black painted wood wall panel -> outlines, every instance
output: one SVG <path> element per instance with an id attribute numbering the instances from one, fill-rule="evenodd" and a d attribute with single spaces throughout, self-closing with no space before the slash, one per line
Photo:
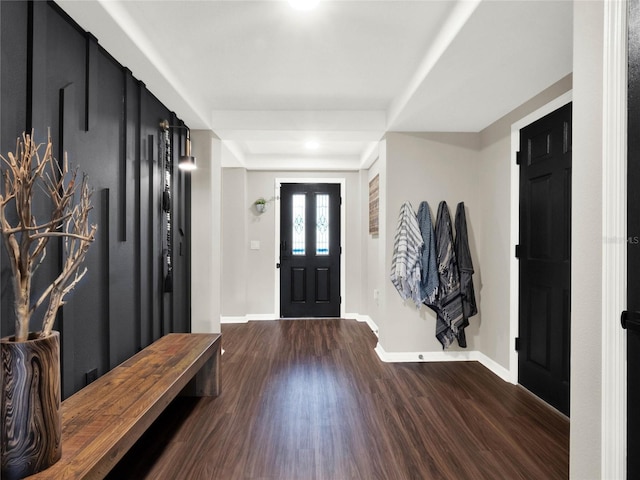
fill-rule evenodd
<path id="1" fill-rule="evenodd" d="M 174 162 L 172 173 L 172 191 L 182 195 L 175 204 L 172 214 L 173 276 L 172 309 L 171 318 L 173 322 L 172 329 L 177 332 L 190 332 L 189 300 L 190 299 L 189 280 L 190 270 L 184 259 L 189 258 L 187 250 L 187 237 L 185 233 L 189 220 L 186 216 L 190 209 L 186 208 L 187 203 L 184 197 L 184 192 L 190 191 L 190 175 L 181 175 L 176 161 Z M 184 153 L 185 146 L 178 131 L 172 136 L 174 158 Z"/>
<path id="2" fill-rule="evenodd" d="M 3 154 L 15 148 L 15 139 L 26 128 L 35 128 L 37 138 L 45 140 L 48 126 L 62 158 L 62 149 L 68 152 L 70 162 L 87 173 L 94 190 L 92 220 L 98 223 L 98 233 L 86 259 L 87 275 L 72 293 L 58 320 L 57 327 L 62 332 L 63 394 L 65 398 L 84 386 L 89 372 L 95 369 L 100 376 L 168 331 L 190 331 L 190 285 L 189 209 L 190 182 L 184 173 L 175 169 L 172 196 L 175 219 L 180 219 L 182 230 L 182 255 L 174 254 L 175 289 L 168 294 L 163 291 L 164 249 L 166 233 L 161 204 L 163 174 L 160 154 L 160 120 L 169 119 L 173 124 L 181 122 L 146 87 L 104 50 L 93 36 L 82 29 L 52 2 L 13 2 L 4 0 L 0 2 L 1 88 L 0 142 Z M 2 294 L 0 301 L 1 335 L 13 335 L 10 282 L 4 250 L 0 256 Z M 42 289 L 61 261 L 61 248 L 54 245 L 40 271 L 46 278 L 36 287 Z M 185 130 L 173 131 L 173 141 L 179 143 L 184 140 Z M 180 150 L 173 148 L 173 162 L 176 166 Z M 5 53 L 8 35 L 11 39 L 11 50 Z M 37 314 L 31 327 L 38 328 Z"/>
<path id="3" fill-rule="evenodd" d="M 25 129 L 27 125 L 27 61 L 28 53 L 27 46 L 28 10 L 25 5 L 17 2 L 2 2 L 0 4 L 0 58 L 2 62 L 0 69 L 0 144 L 3 148 L 2 154 L 6 155 L 7 151 L 13 151 L 15 147 L 16 136 L 14 126 L 18 129 Z M 3 319 L 0 328 L 3 336 L 5 332 L 13 331 L 13 325 L 10 320 L 13 312 L 11 303 L 0 297 L 0 319 Z M 5 267 L 6 256 L 3 251 L 0 257 L 0 286 L 2 292 L 11 291 L 10 270 Z"/>
<path id="4" fill-rule="evenodd" d="M 120 86 L 122 96 L 120 134 L 121 142 L 119 156 L 117 163 L 117 175 L 113 180 L 119 194 L 113 199 L 111 227 L 112 225 L 110 254 L 112 269 L 110 292 L 110 368 L 114 367 L 130 356 L 130 352 L 138 350 L 142 346 L 140 342 L 139 289 L 138 281 L 132 286 L 132 279 L 138 278 L 135 246 L 139 237 L 133 233 L 134 213 L 138 205 L 135 201 L 135 169 L 137 161 L 137 148 L 139 144 L 137 133 L 138 112 L 137 101 L 137 81 L 131 76 L 131 72 L 120 67 L 114 75 L 119 77 L 119 82 L 111 80 Z M 129 300 L 122 303 L 122 297 Z"/>
<path id="5" fill-rule="evenodd" d="M 3 2 L 0 6 L 0 17 L 2 21 L 0 35 L 1 59 L 11 65 L 15 65 L 15 68 L 3 68 L 0 72 L 0 90 L 1 94 L 0 111 L 0 124 L 19 125 L 26 127 L 27 83 L 27 40 L 28 10 L 14 2 Z M 1 138 L 2 144 L 13 145 L 16 139 L 12 136 Z M 2 130 L 3 135 L 6 130 Z"/>

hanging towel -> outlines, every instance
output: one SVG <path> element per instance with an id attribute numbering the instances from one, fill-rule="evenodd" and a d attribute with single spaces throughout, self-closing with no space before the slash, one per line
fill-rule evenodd
<path id="1" fill-rule="evenodd" d="M 455 218 L 455 224 L 456 236 L 454 246 L 460 278 L 463 312 L 464 318 L 467 319 L 477 314 L 477 308 L 472 277 L 474 271 L 468 241 L 466 218 L 464 203 L 460 202 L 457 206 Z"/>
<path id="2" fill-rule="evenodd" d="M 435 304 L 439 284 L 438 271 L 436 261 L 436 247 L 435 235 L 431 217 L 430 208 L 427 202 L 423 200 L 419 207 L 417 218 L 423 242 L 420 262 L 421 264 L 421 272 L 420 295 L 422 302 L 426 305 L 431 306 Z"/>
<path id="3" fill-rule="evenodd" d="M 435 309 L 437 313 L 436 328 L 436 337 L 445 349 L 452 345 L 454 339 L 458 339 L 458 344 L 462 347 L 466 347 L 466 341 L 463 328 L 464 319 L 462 311 L 462 303 L 459 274 L 453 244 L 452 226 L 448 207 L 445 201 L 439 203 L 435 230 L 436 238 L 437 261 L 439 277 L 439 287 Z M 463 335 L 459 338 L 458 333 L 462 330 Z"/>
<path id="4" fill-rule="evenodd" d="M 421 276 L 420 255 L 423 242 L 416 216 L 410 202 L 405 202 L 401 207 L 394 245 L 390 278 L 403 300 L 410 298 L 419 306 L 422 302 L 420 298 L 420 284 Z"/>

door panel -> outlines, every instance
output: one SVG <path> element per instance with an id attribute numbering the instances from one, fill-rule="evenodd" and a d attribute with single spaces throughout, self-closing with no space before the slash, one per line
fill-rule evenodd
<path id="1" fill-rule="evenodd" d="M 531 259 L 542 260 L 549 259 L 551 255 L 551 237 L 552 201 L 552 180 L 549 174 L 539 178 L 531 179 L 529 183 L 530 212 L 528 217 L 530 221 L 528 227 Z"/>
<path id="2" fill-rule="evenodd" d="M 304 268 L 294 267 L 296 268 L 291 268 L 291 301 L 298 303 L 302 302 L 306 302 L 306 269 Z"/>
<path id="3" fill-rule="evenodd" d="M 520 225 L 519 268 L 520 272 L 519 325 L 519 383 L 564 413 L 569 415 L 569 381 L 570 315 L 569 307 L 570 281 L 571 143 L 571 103 L 520 130 Z"/>
<path id="4" fill-rule="evenodd" d="M 537 365 L 547 370 L 549 369 L 549 343 L 548 339 L 550 330 L 549 322 L 550 314 L 550 304 L 551 290 L 548 286 L 531 285 L 530 292 L 530 296 L 529 309 L 528 313 L 530 318 L 529 327 L 528 343 L 530 352 L 529 359 Z"/>
<path id="5" fill-rule="evenodd" d="M 340 313 L 340 184 L 295 184 L 281 184 L 281 204 L 280 293 L 280 317 L 338 317 Z"/>
<path id="6" fill-rule="evenodd" d="M 327 268 L 316 268 L 316 301 L 319 302 L 326 303 L 330 301 L 331 282 L 330 281 L 330 270 Z"/>

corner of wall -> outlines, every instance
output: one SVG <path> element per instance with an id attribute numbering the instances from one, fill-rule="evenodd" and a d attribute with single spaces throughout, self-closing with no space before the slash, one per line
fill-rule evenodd
<path id="1" fill-rule="evenodd" d="M 202 130 L 192 130 L 191 135 L 193 154 L 197 157 L 198 167 L 192 174 L 192 332 L 220 333 L 221 235 L 221 142 L 212 131 Z"/>

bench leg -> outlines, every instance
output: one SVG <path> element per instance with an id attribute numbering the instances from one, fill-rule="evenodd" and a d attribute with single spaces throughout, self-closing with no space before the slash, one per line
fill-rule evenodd
<path id="1" fill-rule="evenodd" d="M 220 342 L 216 342 L 214 354 L 210 358 L 202 367 L 191 381 L 185 387 L 181 393 L 182 396 L 211 397 L 217 397 L 220 393 L 220 359 L 221 353 L 220 346 Z"/>

